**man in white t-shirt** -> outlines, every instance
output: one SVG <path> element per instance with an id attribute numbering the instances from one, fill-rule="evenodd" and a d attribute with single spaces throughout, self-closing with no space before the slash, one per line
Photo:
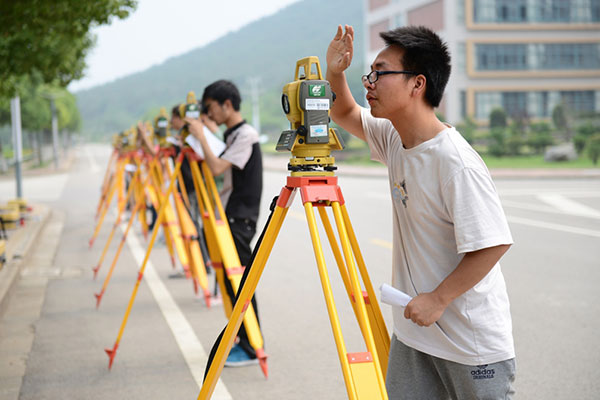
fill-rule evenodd
<path id="1" fill-rule="evenodd" d="M 387 46 L 378 55 L 371 66 L 371 73 L 362 77 L 370 110 L 360 107 L 351 96 L 344 73 L 352 61 L 354 32 L 351 26 L 339 27 L 327 51 L 327 78 L 337 96 L 331 110 L 333 120 L 349 132 L 368 143 L 372 158 L 388 166 L 391 197 L 393 204 L 393 253 L 392 286 L 414 297 L 405 308 L 393 307 L 394 327 L 386 383 L 389 399 L 506 399 L 514 395 L 515 357 L 508 297 L 503 276 L 498 262 L 513 242 L 496 190 L 486 166 L 478 155 L 454 128 L 439 121 L 434 112 L 440 102 L 450 74 L 450 56 L 446 46 L 434 32 L 424 27 L 404 27 L 380 34 Z"/>

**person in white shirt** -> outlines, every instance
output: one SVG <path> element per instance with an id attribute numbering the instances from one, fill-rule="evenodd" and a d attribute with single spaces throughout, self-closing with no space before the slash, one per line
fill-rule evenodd
<path id="1" fill-rule="evenodd" d="M 354 31 L 351 26 L 339 27 L 327 51 L 327 78 L 337 96 L 331 110 L 332 119 L 344 129 L 368 143 L 372 158 L 387 165 L 393 212 L 393 247 L 392 286 L 414 297 L 405 308 L 393 307 L 394 326 L 386 382 L 389 399 L 507 399 L 514 395 L 513 383 L 516 375 L 515 358 L 509 302 L 504 279 L 498 262 L 513 242 L 511 234 L 494 185 L 482 159 L 452 126 L 442 123 L 433 110 L 439 105 L 450 74 L 450 56 L 445 43 L 428 28 L 411 26 L 399 28 L 380 34 L 387 46 L 379 53 L 371 66 L 371 72 L 362 78 L 370 110 L 360 107 L 351 95 L 344 72 L 352 62 Z"/>

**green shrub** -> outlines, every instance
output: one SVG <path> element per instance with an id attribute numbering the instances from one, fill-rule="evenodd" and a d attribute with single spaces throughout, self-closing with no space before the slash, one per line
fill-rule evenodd
<path id="1" fill-rule="evenodd" d="M 516 156 L 521 154 L 521 150 L 525 143 L 525 140 L 521 136 L 512 134 L 506 139 L 505 146 L 505 152 L 509 155 Z"/>
<path id="2" fill-rule="evenodd" d="M 490 143 L 488 147 L 488 153 L 493 156 L 500 157 L 507 154 L 506 145 L 506 134 L 505 129 L 499 127 L 495 127 L 490 130 Z"/>
<path id="3" fill-rule="evenodd" d="M 465 139 L 468 143 L 472 144 L 474 140 L 476 127 L 477 127 L 474 121 L 470 118 L 466 116 L 462 123 L 456 125 L 457 130 Z"/>
<path id="4" fill-rule="evenodd" d="M 600 157 L 600 133 L 590 136 L 587 142 L 586 148 L 587 154 L 592 161 L 594 165 L 597 165 L 598 161 Z"/>
<path id="5" fill-rule="evenodd" d="M 505 111 L 501 108 L 496 108 L 491 111 L 490 116 L 490 127 L 491 129 L 498 128 L 506 128 L 507 126 L 507 116 Z"/>
<path id="6" fill-rule="evenodd" d="M 573 138 L 573 143 L 576 151 L 579 155 L 583 152 L 585 147 L 588 140 L 588 136 L 581 134 L 576 134 Z"/>
<path id="7" fill-rule="evenodd" d="M 526 142 L 531 148 L 535 154 L 542 154 L 546 148 L 554 143 L 554 140 L 551 134 L 551 127 L 549 123 L 545 122 L 530 123 L 528 136 Z"/>

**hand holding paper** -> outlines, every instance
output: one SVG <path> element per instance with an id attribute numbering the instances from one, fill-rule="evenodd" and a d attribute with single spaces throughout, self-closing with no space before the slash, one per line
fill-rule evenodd
<path id="1" fill-rule="evenodd" d="M 385 283 L 380 286 L 381 296 L 381 302 L 390 305 L 394 306 L 405 307 L 412 299 L 412 297 L 401 291 Z"/>

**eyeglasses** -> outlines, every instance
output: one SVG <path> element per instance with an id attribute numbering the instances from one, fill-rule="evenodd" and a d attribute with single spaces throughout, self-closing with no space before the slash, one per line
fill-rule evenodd
<path id="1" fill-rule="evenodd" d="M 368 84 L 366 83 L 372 84 L 376 82 L 381 75 L 394 74 L 418 75 L 420 75 L 421 74 L 416 72 L 410 71 L 384 71 L 374 70 L 369 73 L 370 74 L 364 75 L 362 77 L 362 83 L 364 84 Z"/>

